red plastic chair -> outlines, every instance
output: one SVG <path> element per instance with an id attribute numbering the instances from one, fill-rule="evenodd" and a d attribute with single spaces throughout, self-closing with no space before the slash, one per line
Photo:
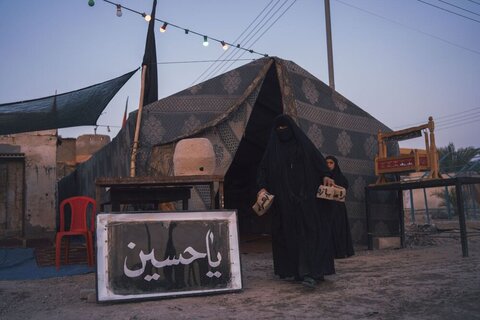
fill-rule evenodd
<path id="1" fill-rule="evenodd" d="M 94 262 L 93 237 L 95 223 L 96 207 L 96 201 L 90 197 L 80 196 L 75 196 L 63 200 L 60 205 L 60 229 L 56 235 L 56 265 L 57 271 L 60 267 L 61 259 L 61 248 L 62 238 L 66 236 L 65 255 L 65 264 L 68 264 L 69 250 L 69 237 L 74 236 L 84 236 L 87 248 L 87 260 L 89 266 L 93 266 Z M 69 205 L 71 210 L 70 228 L 66 231 L 65 224 L 65 208 Z M 88 211 L 89 205 L 91 209 L 90 225 L 88 225 Z"/>

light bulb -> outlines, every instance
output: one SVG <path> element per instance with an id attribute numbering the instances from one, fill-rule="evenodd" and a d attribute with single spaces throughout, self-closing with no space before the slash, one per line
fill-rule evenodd
<path id="1" fill-rule="evenodd" d="M 225 50 L 227 50 L 229 47 L 229 45 L 223 41 L 221 41 L 222 48 Z"/>
<path id="2" fill-rule="evenodd" d="M 209 45 L 208 41 L 208 37 L 206 36 L 204 36 L 203 45 L 204 46 L 208 46 Z"/>
<path id="3" fill-rule="evenodd" d="M 160 28 L 160 32 L 165 32 L 168 25 L 168 24 L 166 21 Z"/>
<path id="4" fill-rule="evenodd" d="M 143 13 L 142 14 L 142 15 L 147 22 L 149 22 L 151 20 L 151 16 L 147 14 Z"/>
<path id="5" fill-rule="evenodd" d="M 95 5 L 95 1 L 93 0 L 89 0 L 88 3 L 89 6 L 93 7 Z"/>
<path id="6" fill-rule="evenodd" d="M 122 8 L 120 4 L 117 4 L 116 15 L 117 17 L 121 17 L 122 16 L 122 12 L 121 8 Z"/>

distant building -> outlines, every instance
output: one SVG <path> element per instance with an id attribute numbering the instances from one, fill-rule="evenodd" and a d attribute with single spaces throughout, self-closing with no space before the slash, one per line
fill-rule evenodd
<path id="1" fill-rule="evenodd" d="M 57 228 L 57 181 L 74 170 L 77 164 L 87 160 L 94 153 L 110 141 L 110 137 L 103 135 L 82 135 L 78 139 L 70 138 L 65 139 L 57 135 L 57 129 L 0 136 L 0 240 L 11 238 L 26 239 L 53 237 Z"/>

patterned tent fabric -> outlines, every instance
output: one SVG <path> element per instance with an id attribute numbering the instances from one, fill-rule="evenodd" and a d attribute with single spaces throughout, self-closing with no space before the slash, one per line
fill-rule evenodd
<path id="1" fill-rule="evenodd" d="M 296 110 L 300 127 L 324 155 L 330 154 L 336 156 L 346 177 L 350 184 L 346 203 L 353 235 L 357 240 L 365 231 L 365 187 L 377 180 L 374 174 L 374 159 L 378 151 L 376 135 L 378 131 L 387 132 L 391 130 L 366 112 L 338 93 L 331 90 L 331 88 L 297 65 L 292 62 L 285 62 L 286 67 L 294 93 Z M 396 228 L 396 219 L 395 194 L 388 193 L 379 193 L 373 207 L 375 217 L 373 223 L 374 232 L 378 234 L 392 234 Z M 392 149 L 394 153 L 398 153 L 398 146 L 393 144 Z"/>
<path id="2" fill-rule="evenodd" d="M 95 125 L 98 118 L 113 97 L 138 69 L 137 69 L 114 79 L 71 92 L 33 100 L 4 104 L 0 104 L 0 135 L 43 130 L 71 127 L 85 125 Z"/>
<path id="3" fill-rule="evenodd" d="M 351 186 L 347 196 L 347 203 L 354 239 L 363 242 L 366 238 L 364 191 L 366 185 L 375 181 L 373 160 L 377 151 L 376 135 L 378 131 L 389 132 L 388 128 L 369 114 L 335 91 L 293 62 L 275 58 L 262 58 L 144 107 L 140 132 L 139 151 L 136 164 L 137 176 L 173 175 L 173 153 L 176 142 L 184 138 L 203 137 L 210 139 L 214 148 L 217 166 L 215 173 L 225 175 L 226 203 L 229 195 L 239 201 L 231 202 L 232 208 L 238 209 L 240 219 L 256 219 L 247 211 L 254 199 L 238 196 L 244 191 L 237 191 L 244 187 L 251 194 L 253 190 L 255 169 L 263 153 L 273 119 L 279 113 L 289 113 L 324 155 L 331 154 L 338 158 Z M 94 195 L 94 179 L 100 176 L 120 177 L 128 175 L 136 112 L 132 112 L 128 120 L 127 127 L 121 130 L 117 137 L 85 163 L 79 166 L 76 171 L 59 182 L 60 199 L 73 194 L 85 194 Z M 391 193 L 380 193 L 373 206 L 373 227 L 375 233 L 390 234 L 399 229 L 396 220 L 395 196 Z M 204 209 L 210 206 L 209 188 L 195 187 L 189 205 L 189 209 Z M 393 145 L 389 150 L 398 151 L 398 145 Z"/>

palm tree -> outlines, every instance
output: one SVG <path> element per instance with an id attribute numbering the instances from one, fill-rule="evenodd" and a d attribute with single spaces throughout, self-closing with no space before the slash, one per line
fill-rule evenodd
<path id="1" fill-rule="evenodd" d="M 447 147 L 441 147 L 437 148 L 438 154 L 440 161 L 440 171 L 444 173 L 450 174 L 458 172 L 465 168 L 470 167 L 479 161 L 474 159 L 480 156 L 480 148 L 470 147 L 456 149 L 454 144 L 450 142 Z M 480 172 L 480 166 L 478 165 L 472 169 L 478 173 Z"/>
<path id="2" fill-rule="evenodd" d="M 441 147 L 437 148 L 438 154 L 440 161 L 440 172 L 450 175 L 456 175 L 466 169 L 480 173 L 480 160 L 475 158 L 480 157 L 480 148 L 470 147 L 456 149 L 453 143 L 451 141 L 447 147 Z M 457 201 L 455 188 L 446 188 L 446 191 L 437 191 L 432 194 L 434 195 L 442 200 L 439 206 L 448 206 L 449 203 L 455 214 L 457 214 Z"/>

